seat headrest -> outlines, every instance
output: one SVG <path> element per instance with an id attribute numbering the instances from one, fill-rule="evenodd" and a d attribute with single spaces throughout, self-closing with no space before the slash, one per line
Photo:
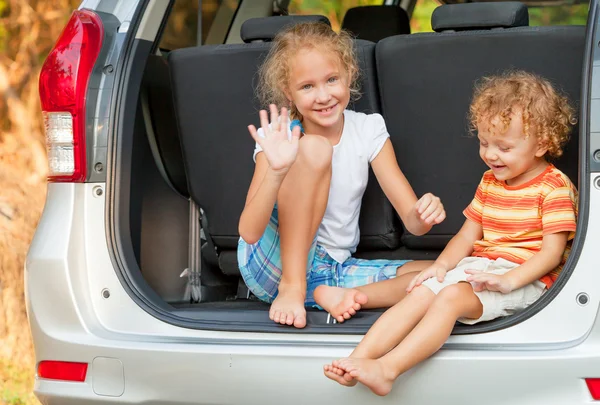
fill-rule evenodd
<path id="1" fill-rule="evenodd" d="M 481 29 L 506 28 L 528 26 L 529 24 L 528 8 L 522 3 L 516 2 L 480 3 L 450 4 L 437 7 L 432 14 L 432 29 L 437 32 L 449 30 L 455 31 Z"/>
<path id="2" fill-rule="evenodd" d="M 294 15 L 290 16 L 279 16 L 256 18 L 248 19 L 242 24 L 240 34 L 243 41 L 247 43 L 255 41 L 272 41 L 276 34 L 285 27 L 295 24 L 306 22 L 323 22 L 330 26 L 330 22 L 327 17 L 320 15 Z"/>
<path id="3" fill-rule="evenodd" d="M 402 8 L 398 6 L 361 6 L 348 9 L 343 19 L 342 28 L 349 31 L 358 38 L 375 42 L 390 36 L 405 34 L 410 34 L 410 24 L 407 12 Z"/>

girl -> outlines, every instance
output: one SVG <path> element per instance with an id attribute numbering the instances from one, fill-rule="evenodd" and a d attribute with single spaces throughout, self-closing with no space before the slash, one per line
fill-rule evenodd
<path id="1" fill-rule="evenodd" d="M 238 261 L 241 273 L 249 289 L 261 300 L 272 303 L 268 317 L 275 322 L 302 328 L 306 325 L 305 305 L 319 305 L 337 317 L 341 314 L 348 318 L 368 302 L 369 297 L 359 289 L 342 296 L 327 294 L 323 300 L 315 299 L 313 290 L 319 285 L 354 287 L 422 270 L 428 263 L 382 260 L 370 261 L 350 258 L 359 241 L 358 220 L 362 198 L 367 182 L 370 163 L 379 183 L 409 231 L 417 236 L 423 234 L 445 219 L 445 212 L 439 198 L 427 193 L 418 201 L 408 182 L 400 170 L 382 117 L 378 114 L 367 115 L 346 110 L 351 98 L 357 95 L 358 65 L 354 54 L 352 38 L 345 32 L 337 34 L 324 23 L 303 23 L 291 27 L 278 34 L 260 72 L 259 92 L 263 102 L 270 105 L 270 124 L 266 111 L 260 111 L 260 130 L 251 125 L 247 128 L 257 144 L 254 152 L 255 170 L 239 225 Z M 290 132 L 289 116 L 294 119 Z"/>

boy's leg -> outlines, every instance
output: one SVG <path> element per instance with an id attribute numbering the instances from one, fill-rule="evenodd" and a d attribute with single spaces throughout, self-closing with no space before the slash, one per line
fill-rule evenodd
<path id="1" fill-rule="evenodd" d="M 353 378 L 369 387 L 376 395 L 385 395 L 390 392 L 393 382 L 398 376 L 438 351 L 450 335 L 457 319 L 463 317 L 476 319 L 480 317 L 483 311 L 482 305 L 469 283 L 459 283 L 445 288 L 434 298 L 420 322 L 406 335 L 406 324 L 400 321 L 410 312 L 401 313 L 397 311 L 394 318 L 388 317 L 380 323 L 376 323 L 350 357 L 333 363 L 337 367 L 345 371 L 344 379 L 348 381 Z M 395 342 L 400 342 L 396 347 L 380 358 L 373 359 L 373 355 L 386 349 Z M 384 346 L 381 351 L 376 348 L 378 344 Z M 409 301 L 402 300 L 398 305 Z M 427 289 L 422 286 L 417 289 Z M 366 339 L 370 334 L 370 340 Z"/>
<path id="2" fill-rule="evenodd" d="M 327 205 L 331 175 L 332 146 L 326 138 L 309 134 L 300 139 L 297 159 L 288 172 L 281 186 L 277 199 L 282 270 L 277 296 L 273 302 L 269 314 L 270 318 L 277 323 L 286 324 L 301 328 L 306 325 L 306 314 L 304 303 L 306 296 L 306 277 L 308 253 L 315 235 L 321 222 Z"/>
<path id="3" fill-rule="evenodd" d="M 351 354 L 350 357 L 375 359 L 381 357 L 395 347 L 414 327 L 424 316 L 436 296 L 429 288 L 421 286 L 415 289 L 402 300 L 382 314 L 370 329 L 359 344 Z M 325 365 L 324 370 L 326 376 L 344 385 L 351 386 L 357 383 L 340 367 L 339 361 L 335 361 L 330 365 Z"/>
<path id="4" fill-rule="evenodd" d="M 403 265 L 396 270 L 396 278 L 385 280 L 353 288 L 344 288 L 329 286 L 320 286 L 315 289 L 315 301 L 335 318 L 338 322 L 342 322 L 348 319 L 355 314 L 358 309 L 387 308 L 393 306 L 406 296 L 406 289 L 408 285 L 417 274 L 432 264 L 434 261 L 413 261 Z"/>

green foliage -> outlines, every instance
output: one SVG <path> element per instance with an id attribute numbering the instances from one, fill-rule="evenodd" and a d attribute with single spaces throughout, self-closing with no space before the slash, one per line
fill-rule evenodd
<path id="1" fill-rule="evenodd" d="M 585 25 L 587 20 L 588 8 L 588 3 L 582 4 L 569 4 L 557 6 L 539 7 L 529 7 L 530 22 L 530 26 L 570 25 Z M 441 4 L 438 0 L 417 0 L 411 21 L 411 32 L 431 32 L 431 17 L 433 10 Z"/>
<path id="2" fill-rule="evenodd" d="M 431 16 L 435 8 L 437 8 L 440 4 L 440 2 L 436 0 L 417 0 L 410 23 L 411 27 L 411 33 L 422 32 L 432 32 L 431 23 Z"/>
<path id="3" fill-rule="evenodd" d="M 550 7 L 529 7 L 530 23 L 531 26 L 567 25 L 586 25 L 589 5 L 587 4 L 579 4 L 565 5 Z"/>

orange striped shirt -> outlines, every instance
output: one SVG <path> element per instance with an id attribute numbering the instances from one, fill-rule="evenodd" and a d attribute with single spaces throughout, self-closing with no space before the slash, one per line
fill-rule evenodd
<path id="1" fill-rule="evenodd" d="M 522 185 L 512 187 L 496 179 L 491 170 L 485 172 L 472 202 L 464 211 L 464 215 L 469 219 L 483 226 L 483 239 L 475 242 L 472 256 L 482 257 L 493 259 L 502 258 L 518 264 L 523 263 L 541 250 L 543 236 L 560 232 L 569 232 L 568 243 L 560 265 L 540 279 L 548 288 L 553 284 L 561 270 L 568 255 L 576 227 L 578 192 L 566 175 L 551 164 L 545 171 L 530 181 Z"/>

